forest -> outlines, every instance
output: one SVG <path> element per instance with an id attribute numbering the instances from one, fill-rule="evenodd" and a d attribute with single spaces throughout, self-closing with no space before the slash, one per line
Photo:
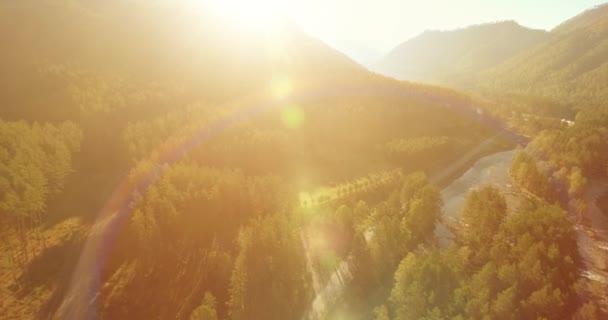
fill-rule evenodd
<path id="1" fill-rule="evenodd" d="M 589 196 L 599 183 L 608 181 L 608 107 L 601 96 L 607 87 L 599 70 L 571 80 L 574 66 L 544 82 L 538 79 L 548 65 L 523 66 L 548 50 L 571 57 L 564 47 L 577 40 L 589 45 L 588 61 L 576 65 L 588 71 L 602 59 L 605 15 L 592 15 L 592 22 L 570 21 L 555 37 L 539 32 L 504 56 L 493 56 L 491 48 L 478 53 L 499 67 L 466 77 L 468 90 L 398 80 L 373 72 L 285 21 L 270 39 L 230 26 L 229 22 L 204 10 L 195 14 L 167 0 L 143 1 L 26 0 L 0 4 L 0 32 L 6 44 L 0 54 L 0 211 L 0 319 L 373 319 L 377 320 L 444 319 L 603 319 L 608 316 L 608 286 L 592 279 L 587 248 L 596 249 L 606 236 L 594 226 L 595 205 L 605 209 L 605 195 Z M 507 189 L 491 184 L 468 187 L 456 219 L 448 218 L 444 190 L 487 155 L 511 151 Z M 464 38 L 483 49 L 495 31 L 513 38 L 509 30 L 488 27 L 483 35 Z M 581 242 L 581 229 L 589 232 L 593 245 Z M 532 50 L 527 41 L 546 41 Z M 585 28 L 600 28 L 590 36 Z"/>

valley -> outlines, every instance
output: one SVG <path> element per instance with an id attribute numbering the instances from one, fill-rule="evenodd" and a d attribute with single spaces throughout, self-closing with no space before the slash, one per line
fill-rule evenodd
<path id="1" fill-rule="evenodd" d="M 337 4 L 190 0 L 113 0 L 101 2 L 78 0 L 25 0 L 0 4 L 0 34 L 4 40 L 0 64 L 0 319 L 185 319 L 196 320 L 293 319 L 322 320 L 559 319 L 598 320 L 608 317 L 608 90 L 608 4 L 601 4 L 579 13 L 580 6 L 545 8 L 558 25 L 540 30 L 511 19 L 494 21 L 486 3 L 468 11 L 467 25 L 458 24 L 455 3 L 441 24 L 435 14 L 424 16 L 422 4 L 398 4 L 420 10 L 392 12 L 392 3 L 380 1 L 368 15 L 362 3 L 331 16 Z M 421 25 L 427 30 L 404 40 L 366 67 L 336 49 L 374 38 L 368 46 L 411 32 L 398 32 L 382 23 Z M 358 33 L 350 29 L 357 13 L 370 19 L 368 31 Z M 512 7 L 532 16 L 535 8 L 521 4 Z M 333 26 L 349 36 L 340 40 Z M 406 20 L 415 12 L 421 19 Z"/>

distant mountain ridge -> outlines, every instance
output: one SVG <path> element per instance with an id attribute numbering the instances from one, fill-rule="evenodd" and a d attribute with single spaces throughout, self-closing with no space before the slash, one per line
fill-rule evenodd
<path id="1" fill-rule="evenodd" d="M 561 24 L 552 31 L 553 37 L 539 46 L 521 53 L 501 64 L 492 70 L 479 75 L 471 75 L 475 80 L 477 87 L 495 91 L 512 92 L 520 94 L 550 98 L 574 106 L 582 107 L 590 105 L 604 105 L 608 99 L 608 90 L 605 86 L 608 82 L 608 5 L 603 5 L 587 11 Z"/>
<path id="2" fill-rule="evenodd" d="M 515 96 L 525 100 L 534 101 L 539 98 L 552 101 L 561 108 L 572 109 L 604 105 L 608 99 L 608 90 L 605 85 L 608 81 L 608 3 L 591 8 L 562 23 L 550 31 L 528 29 L 512 21 L 478 25 L 451 31 L 428 31 L 396 47 L 374 68 L 377 72 L 399 79 L 441 84 L 462 88 L 484 94 Z"/>
<path id="3" fill-rule="evenodd" d="M 420 35 L 399 45 L 384 57 L 374 68 L 378 72 L 400 79 L 436 83 L 442 83 L 454 75 L 470 72 L 478 72 L 496 65 L 518 53 L 535 46 L 550 38 L 550 34 L 543 30 L 535 30 L 524 27 L 513 21 L 502 21 L 504 22 L 482 24 L 451 31 L 427 31 Z"/>

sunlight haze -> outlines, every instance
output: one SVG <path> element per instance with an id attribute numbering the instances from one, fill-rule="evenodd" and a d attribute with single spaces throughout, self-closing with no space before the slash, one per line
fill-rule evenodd
<path id="1" fill-rule="evenodd" d="M 548 30 L 569 18 L 589 8 L 604 2 L 603 0 L 486 0 L 466 0 L 457 2 L 450 0 L 430 0 L 424 1 L 402 0 L 383 0 L 375 1 L 353 0 L 310 0 L 293 2 L 289 14 L 306 32 L 325 41 L 332 46 L 348 54 L 360 62 L 365 63 L 377 58 L 398 44 L 427 30 L 446 30 L 464 27 L 474 24 L 507 20 L 515 20 L 520 24 L 528 27 Z"/>
<path id="2" fill-rule="evenodd" d="M 375 0 L 0 0 L 0 273 L 0 320 L 163 320 L 349 320 L 492 319 L 501 320 L 608 320 L 608 4 L 595 0 Z"/>

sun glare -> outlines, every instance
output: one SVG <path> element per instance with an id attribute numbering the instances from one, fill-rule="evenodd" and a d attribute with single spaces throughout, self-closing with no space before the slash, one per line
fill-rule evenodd
<path id="1" fill-rule="evenodd" d="M 274 27 L 282 18 L 287 17 L 293 8 L 293 2 L 288 0 L 194 0 L 185 0 L 191 10 L 212 10 L 214 14 L 221 15 L 235 25 L 246 28 L 253 31 L 258 30 L 265 31 Z"/>
<path id="2" fill-rule="evenodd" d="M 284 126 L 289 129 L 297 129 L 301 126 L 304 121 L 304 114 L 303 110 L 299 107 L 295 105 L 291 105 L 286 107 L 281 110 L 281 120 Z"/>
<path id="3" fill-rule="evenodd" d="M 270 90 L 273 97 L 278 100 L 282 100 L 287 98 L 292 92 L 293 88 L 291 82 L 287 77 L 283 76 L 274 76 L 270 84 Z"/>

